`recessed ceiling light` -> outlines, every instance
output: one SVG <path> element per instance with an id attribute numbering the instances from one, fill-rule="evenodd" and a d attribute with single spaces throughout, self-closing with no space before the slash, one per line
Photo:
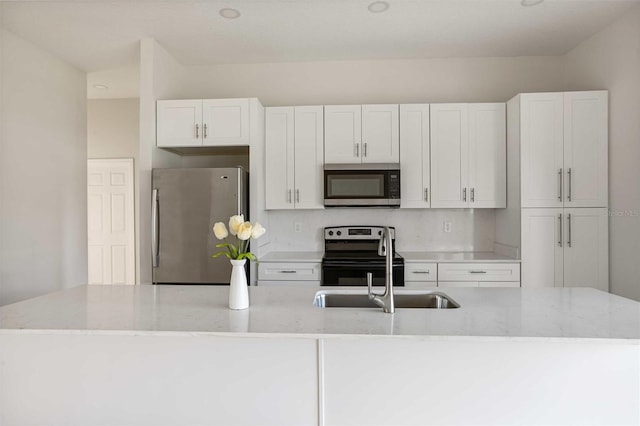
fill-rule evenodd
<path id="1" fill-rule="evenodd" d="M 103 90 L 105 90 L 109 88 L 109 87 L 105 85 L 101 84 L 96 84 L 92 86 L 96 89 Z"/>
<path id="2" fill-rule="evenodd" d="M 239 18 L 241 14 L 238 10 L 231 8 L 222 8 L 224 9 L 220 9 L 219 14 L 223 17 L 227 19 L 235 19 Z"/>
<path id="3" fill-rule="evenodd" d="M 388 2 L 384 1 L 375 1 L 368 5 L 368 10 L 373 13 L 380 13 L 384 12 L 388 10 L 390 6 Z"/>
<path id="4" fill-rule="evenodd" d="M 527 7 L 535 6 L 542 3 L 545 0 L 521 0 L 521 5 Z"/>

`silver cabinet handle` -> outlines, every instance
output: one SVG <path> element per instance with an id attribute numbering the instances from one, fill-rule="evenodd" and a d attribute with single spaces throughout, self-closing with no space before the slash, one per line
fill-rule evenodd
<path id="1" fill-rule="evenodd" d="M 296 189 L 296 203 L 300 203 L 300 193 L 299 189 Z"/>
<path id="2" fill-rule="evenodd" d="M 207 138 L 207 126 L 206 122 L 203 126 L 203 137 L 206 138 Z"/>
<path id="3" fill-rule="evenodd" d="M 559 214 L 558 217 L 559 230 L 558 237 L 558 246 L 561 247 L 562 247 L 562 237 L 563 233 L 562 226 L 562 214 Z"/>
<path id="4" fill-rule="evenodd" d="M 562 182 L 563 170 L 561 167 L 558 172 L 558 200 L 561 201 L 562 201 Z"/>
<path id="5" fill-rule="evenodd" d="M 364 143 L 363 146 L 363 157 L 366 157 L 367 155 L 367 143 Z"/>
<path id="6" fill-rule="evenodd" d="M 466 202 L 467 200 L 467 188 L 463 188 L 463 201 Z"/>
<path id="7" fill-rule="evenodd" d="M 360 153 L 359 155 L 359 146 L 360 146 L 357 142 L 355 145 L 356 157 L 359 157 Z"/>
<path id="8" fill-rule="evenodd" d="M 152 195 L 152 237 L 152 267 L 159 267 L 159 211 L 158 190 L 153 188 Z"/>
<path id="9" fill-rule="evenodd" d="M 281 270 L 280 273 L 289 274 L 294 274 L 298 272 L 294 270 L 293 270 Z"/>
<path id="10" fill-rule="evenodd" d="M 428 188 L 425 188 L 425 201 L 428 202 L 429 200 L 428 192 Z"/>
<path id="11" fill-rule="evenodd" d="M 471 274 L 484 274 L 488 273 L 485 271 L 473 270 L 468 272 Z"/>
<path id="12" fill-rule="evenodd" d="M 475 202 L 475 188 L 471 188 L 471 202 Z"/>
<path id="13" fill-rule="evenodd" d="M 288 191 L 287 202 L 290 203 L 292 202 L 292 191 L 290 188 Z"/>
<path id="14" fill-rule="evenodd" d="M 567 246 L 571 248 L 572 244 L 571 238 L 572 240 L 571 231 L 571 214 L 567 214 L 568 232 L 567 242 Z"/>
<path id="15" fill-rule="evenodd" d="M 570 167 L 567 172 L 568 176 L 568 193 L 567 197 L 568 201 L 572 201 L 572 170 Z"/>
<path id="16" fill-rule="evenodd" d="M 412 271 L 413 274 L 430 274 L 430 271 Z"/>
<path id="17" fill-rule="evenodd" d="M 199 124 L 196 123 L 195 128 L 195 137 L 198 138 L 199 138 Z"/>

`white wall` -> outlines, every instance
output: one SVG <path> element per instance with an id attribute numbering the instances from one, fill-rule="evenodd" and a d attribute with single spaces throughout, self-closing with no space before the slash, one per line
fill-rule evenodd
<path id="1" fill-rule="evenodd" d="M 11 33 L 1 30 L 2 37 L 1 84 L 2 123 L 0 143 L 0 305 L 44 294 L 53 291 L 86 283 L 87 277 L 86 182 L 86 74 Z"/>
<path id="2" fill-rule="evenodd" d="M 520 57 L 516 58 L 462 58 L 368 61 L 350 61 L 192 66 L 186 68 L 189 77 L 181 94 L 183 98 L 258 97 L 264 106 L 381 103 L 458 102 L 480 102 L 505 101 L 520 92 L 562 90 L 562 59 L 558 57 Z M 339 209 L 322 211 L 269 211 L 269 232 L 271 240 L 267 250 L 322 250 L 322 231 L 323 226 L 360 224 L 369 225 L 395 225 L 398 229 L 398 250 L 492 250 L 495 231 L 495 215 L 493 210 L 420 210 Z M 443 220 L 452 221 L 453 232 L 444 234 Z M 293 233 L 293 222 L 302 224 L 302 233 Z"/>
<path id="3" fill-rule="evenodd" d="M 640 300 L 640 103 L 640 6 L 633 10 L 572 50 L 565 57 L 565 89 L 572 90 L 609 89 L 609 185 L 610 227 L 610 289 L 614 294 Z"/>
<path id="4" fill-rule="evenodd" d="M 126 99 L 91 99 L 87 101 L 87 158 L 133 158 L 137 160 L 139 156 L 139 99 L 134 98 Z"/>

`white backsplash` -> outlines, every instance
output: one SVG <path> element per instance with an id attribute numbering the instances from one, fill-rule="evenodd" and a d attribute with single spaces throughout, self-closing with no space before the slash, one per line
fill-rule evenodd
<path id="1" fill-rule="evenodd" d="M 493 251 L 495 228 L 495 214 L 493 209 L 385 209 L 332 208 L 323 210 L 269 211 L 269 226 L 270 242 L 267 251 L 323 251 L 323 228 L 327 226 L 367 225 L 376 226 L 388 225 L 396 227 L 396 242 L 398 251 Z M 444 221 L 451 222 L 452 228 L 450 233 L 444 233 Z M 300 225 L 300 232 L 295 232 L 295 224 Z"/>

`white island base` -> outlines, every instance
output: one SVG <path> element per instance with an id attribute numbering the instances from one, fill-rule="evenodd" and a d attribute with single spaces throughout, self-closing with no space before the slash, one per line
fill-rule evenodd
<path id="1" fill-rule="evenodd" d="M 446 292 L 463 307 L 452 311 L 399 310 L 392 316 L 373 309 L 318 309 L 310 304 L 315 289 L 251 288 L 251 309 L 237 312 L 226 309 L 224 299 L 228 289 L 212 287 L 81 287 L 0 308 L 0 425 L 8 425 L 380 425 L 526 425 L 640 425 L 640 311 L 638 303 L 593 290 L 528 292 L 517 289 L 452 289 Z M 605 325 L 593 323 L 598 315 Z M 587 305 L 597 299 L 598 307 Z"/>

